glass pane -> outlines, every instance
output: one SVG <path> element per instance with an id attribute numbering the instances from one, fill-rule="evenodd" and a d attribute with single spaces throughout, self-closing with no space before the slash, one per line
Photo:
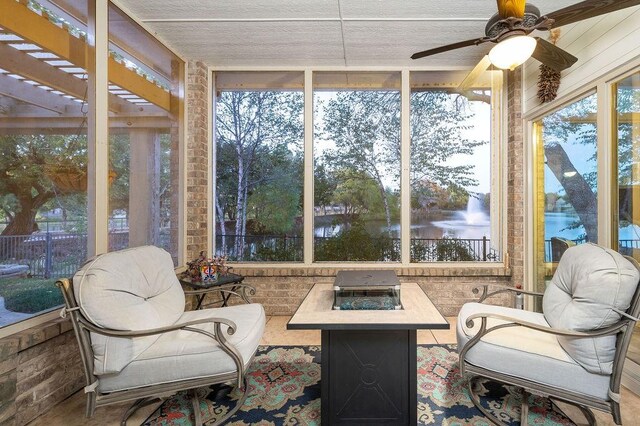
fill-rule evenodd
<path id="1" fill-rule="evenodd" d="M 178 253 L 178 217 L 179 195 L 178 172 L 183 76 L 183 62 L 114 5 L 109 4 L 109 48 L 110 52 L 109 85 L 109 213 L 109 249 L 113 250 L 150 244 L 161 247 L 170 252 L 176 264 Z"/>
<path id="2" fill-rule="evenodd" d="M 640 262 L 640 73 L 637 73 L 615 84 L 615 101 L 616 109 L 615 122 L 617 127 L 618 197 L 617 224 L 618 232 L 618 252 L 633 257 Z M 636 324 L 627 357 L 640 365 L 640 326 Z"/>
<path id="3" fill-rule="evenodd" d="M 298 262 L 303 260 L 303 243 L 302 232 L 304 124 L 303 114 L 304 96 L 302 89 L 303 73 L 216 73 L 216 85 L 225 88 L 216 93 L 215 110 L 216 136 L 216 190 L 215 194 L 216 254 L 236 261 L 277 261 Z"/>
<path id="4" fill-rule="evenodd" d="M 544 281 L 551 277 L 559 260 L 566 249 L 571 246 L 587 242 L 597 243 L 598 234 L 597 201 L 597 127 L 596 122 L 597 102 L 595 93 L 547 116 L 536 124 L 538 139 L 537 174 L 537 189 L 538 193 L 536 229 L 538 266 L 538 280 L 539 290 L 544 290 Z"/>
<path id="5" fill-rule="evenodd" d="M 314 79 L 314 261 L 400 261 L 400 110 L 399 73 L 316 73 Z M 333 79 L 335 86 L 331 89 L 329 82 Z"/>
<path id="6" fill-rule="evenodd" d="M 411 192 L 411 262 L 457 261 L 499 261 L 499 248 L 491 245 L 491 219 L 490 214 L 491 192 L 491 91 L 486 89 L 473 90 L 471 99 L 465 96 L 434 89 L 413 89 L 411 95 L 411 159 L 410 170 Z"/>
<path id="7" fill-rule="evenodd" d="M 57 278 L 72 276 L 85 260 L 87 253 L 87 124 L 88 120 L 87 77 L 85 50 L 86 21 L 77 20 L 66 10 L 52 2 L 28 3 L 7 2 L 7 7 L 18 9 L 30 8 L 24 21 L 16 22 L 14 28 L 2 28 L 0 47 L 0 165 L 0 281 L 0 328 L 61 305 L 63 297 L 54 284 Z M 52 37 L 72 47 L 67 51 L 57 51 L 58 43 L 51 43 Z M 76 74 L 68 74 L 64 68 L 75 68 Z M 37 16 L 47 13 L 48 19 Z"/>

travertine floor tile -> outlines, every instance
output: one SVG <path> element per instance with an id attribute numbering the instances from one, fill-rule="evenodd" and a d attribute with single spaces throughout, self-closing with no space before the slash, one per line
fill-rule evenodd
<path id="1" fill-rule="evenodd" d="M 445 317 L 450 324 L 450 330 L 431 330 L 438 344 L 456 344 L 456 323 L 457 317 Z"/>
<path id="2" fill-rule="evenodd" d="M 265 345 L 321 345 L 321 334 L 319 330 L 287 330 L 286 325 L 291 317 L 289 316 L 272 316 L 268 323 L 261 343 Z"/>
<path id="3" fill-rule="evenodd" d="M 437 344 L 437 342 L 434 336 L 430 330 L 418 330 L 417 333 L 417 344 Z"/>

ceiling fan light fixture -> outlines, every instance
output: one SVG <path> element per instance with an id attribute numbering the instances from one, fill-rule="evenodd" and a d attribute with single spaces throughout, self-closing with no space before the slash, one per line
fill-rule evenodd
<path id="1" fill-rule="evenodd" d="M 501 69 L 508 69 L 513 70 L 518 66 L 522 64 L 531 57 L 536 47 L 537 42 L 535 38 L 524 35 L 520 35 L 507 38 L 500 42 L 492 48 L 488 55 L 492 64 Z"/>

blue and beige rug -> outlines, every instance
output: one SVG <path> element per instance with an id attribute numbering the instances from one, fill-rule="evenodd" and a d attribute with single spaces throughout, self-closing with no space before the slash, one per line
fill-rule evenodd
<path id="1" fill-rule="evenodd" d="M 258 349 L 255 359 L 248 373 L 249 395 L 243 407 L 227 423 L 231 426 L 320 425 L 320 346 L 289 347 L 263 346 Z M 418 419 L 420 425 L 477 426 L 487 426 L 491 425 L 475 407 L 468 396 L 465 380 L 461 377 L 458 366 L 458 356 L 453 345 L 419 345 L 418 350 Z M 480 393 L 482 404 L 504 422 L 511 425 L 519 425 L 521 395 L 516 389 L 491 382 L 485 382 Z M 193 421 L 191 401 L 186 393 L 180 393 L 164 402 L 160 408 L 152 414 L 145 424 L 150 426 L 181 425 L 191 425 Z M 206 425 L 224 416 L 234 405 L 240 394 L 223 385 L 200 389 L 202 415 Z M 542 426 L 573 425 L 567 418 L 553 411 L 549 400 L 531 396 L 530 401 L 529 424 Z"/>

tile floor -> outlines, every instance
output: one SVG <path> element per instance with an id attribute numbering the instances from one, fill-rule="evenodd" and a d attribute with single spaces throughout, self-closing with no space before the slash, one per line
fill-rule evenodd
<path id="1" fill-rule="evenodd" d="M 91 419 L 84 419 L 85 403 L 84 394 L 80 391 L 61 403 L 45 414 L 33 421 L 30 425 L 35 426 L 74 426 L 78 425 L 101 426 L 118 425 L 120 417 L 128 407 L 129 403 L 99 408 Z M 265 333 L 261 344 L 266 345 L 320 345 L 320 331 L 292 331 L 286 330 L 286 325 L 290 317 L 286 316 L 268 317 Z M 640 397 L 623 388 L 622 393 L 622 412 L 625 426 L 640 426 Z M 418 344 L 448 344 L 456 342 L 455 331 L 455 317 L 447 317 L 451 325 L 451 330 L 418 331 Z M 129 420 L 128 425 L 137 425 L 146 419 L 148 415 L 155 410 L 156 404 L 141 409 Z M 610 415 L 594 411 L 600 426 L 615 425 Z M 579 426 L 586 424 L 581 418 L 578 411 L 561 404 L 563 409 L 573 417 Z"/>

